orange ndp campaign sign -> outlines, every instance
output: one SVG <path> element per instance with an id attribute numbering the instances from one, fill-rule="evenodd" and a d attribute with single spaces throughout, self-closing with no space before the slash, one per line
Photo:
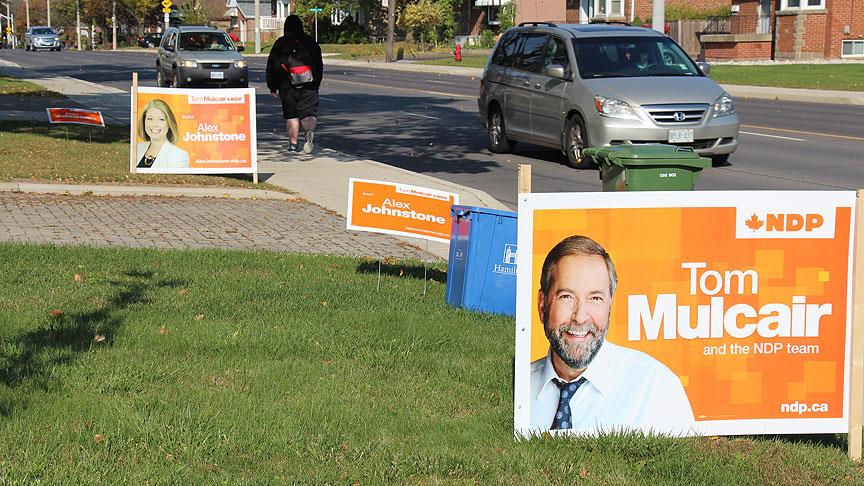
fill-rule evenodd
<path id="1" fill-rule="evenodd" d="M 93 110 L 62 108 L 46 108 L 50 124 L 63 123 L 78 124 L 105 127 L 104 120 L 101 112 Z"/>
<path id="2" fill-rule="evenodd" d="M 444 191 L 403 184 L 350 178 L 349 183 L 349 195 L 347 221 L 347 229 L 367 231 L 449 242 L 451 228 L 450 207 L 458 202 L 458 195 Z"/>
<path id="3" fill-rule="evenodd" d="M 255 103 L 255 94 L 253 88 L 214 89 L 138 88 L 132 127 L 130 154 L 130 166 L 140 173 L 257 173 L 257 149 Z"/>
<path id="4" fill-rule="evenodd" d="M 745 192 L 554 194 L 520 194 L 515 429 L 530 430 L 532 401 L 528 379 L 530 363 L 543 359 L 551 350 L 538 307 L 539 276 L 546 256 L 554 246 L 570 235 L 586 235 L 606 249 L 617 271 L 617 287 L 612 298 L 607 342 L 643 352 L 668 367 L 681 382 L 695 419 L 693 433 L 709 435 L 847 432 L 849 390 L 854 192 Z"/>

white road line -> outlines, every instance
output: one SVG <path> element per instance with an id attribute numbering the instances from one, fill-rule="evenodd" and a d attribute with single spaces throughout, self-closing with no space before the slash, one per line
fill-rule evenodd
<path id="1" fill-rule="evenodd" d="M 319 95 L 319 99 L 322 100 L 334 102 L 338 101 L 336 100 L 331 98 L 320 96 Z"/>
<path id="2" fill-rule="evenodd" d="M 403 111 L 400 113 L 402 113 L 414 116 L 425 118 L 437 120 L 439 120 L 439 118 L 431 116 L 419 114 L 408 112 Z"/>
<path id="3" fill-rule="evenodd" d="M 744 134 L 758 136 L 773 138 L 788 140 L 793 141 L 797 141 L 806 142 L 807 140 L 805 139 L 789 137 L 781 136 L 756 133 L 751 132 L 739 131 L 740 134 Z"/>
<path id="4" fill-rule="evenodd" d="M 359 77 L 376 78 L 377 76 L 378 75 L 363 74 L 359 73 L 355 73 L 352 75 Z"/>

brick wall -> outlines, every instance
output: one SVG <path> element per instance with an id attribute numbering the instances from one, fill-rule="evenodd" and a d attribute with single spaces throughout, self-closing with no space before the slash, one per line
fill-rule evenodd
<path id="1" fill-rule="evenodd" d="M 820 59 L 828 56 L 829 46 L 826 42 L 828 16 L 826 10 L 806 11 L 792 13 L 784 12 L 777 16 L 776 44 L 775 59 Z"/>
<path id="2" fill-rule="evenodd" d="M 851 40 L 864 39 L 864 0 L 831 0 L 825 4 L 829 7 L 829 15 L 825 35 L 825 56 L 831 58 L 840 58 L 841 52 L 842 40 Z M 849 34 L 844 34 L 845 26 L 849 26 Z"/>
<path id="3" fill-rule="evenodd" d="M 565 23 L 567 18 L 565 0 L 538 0 L 520 1 L 516 0 L 516 21 L 517 25 L 522 22 L 535 21 L 549 21 L 559 23 Z"/>
<path id="4" fill-rule="evenodd" d="M 771 41 L 764 42 L 727 42 L 711 43 L 706 45 L 706 57 L 709 61 L 714 60 L 739 60 L 743 59 L 766 60 L 771 58 Z"/>

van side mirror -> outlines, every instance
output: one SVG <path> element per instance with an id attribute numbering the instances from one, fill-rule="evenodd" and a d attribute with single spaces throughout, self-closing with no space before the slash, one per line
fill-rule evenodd
<path id="1" fill-rule="evenodd" d="M 546 66 L 545 67 L 545 74 L 550 77 L 561 79 L 565 79 L 567 77 L 564 66 L 557 64 L 551 64 Z"/>
<path id="2" fill-rule="evenodd" d="M 237 51 L 240 52 L 240 51 L 244 51 L 244 49 L 245 49 L 243 45 L 238 45 L 240 46 L 235 46 L 237 47 Z"/>
<path id="3" fill-rule="evenodd" d="M 698 62 L 696 63 L 699 68 L 706 76 L 710 74 L 711 66 L 709 63 L 705 62 Z"/>

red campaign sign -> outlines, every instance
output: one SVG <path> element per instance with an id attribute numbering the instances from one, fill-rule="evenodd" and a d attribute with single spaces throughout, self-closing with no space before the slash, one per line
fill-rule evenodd
<path id="1" fill-rule="evenodd" d="M 59 108 L 47 108 L 49 122 L 53 124 L 58 123 L 69 123 L 76 124 L 100 126 L 104 127 L 105 125 L 103 117 L 100 111 L 81 109 Z"/>

